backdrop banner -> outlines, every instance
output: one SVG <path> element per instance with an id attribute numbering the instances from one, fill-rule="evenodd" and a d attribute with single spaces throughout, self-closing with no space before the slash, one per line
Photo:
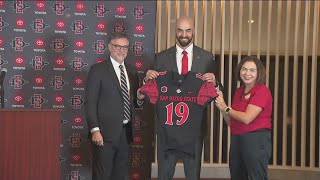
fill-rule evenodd
<path id="1" fill-rule="evenodd" d="M 8 71 L 5 78 L 4 85 L 5 96 L 4 101 L 5 108 L 57 109 L 62 109 L 61 124 L 61 150 L 60 159 L 61 179 L 76 180 L 91 180 L 91 147 L 84 113 L 85 87 L 86 76 L 91 65 L 105 60 L 108 56 L 107 47 L 107 38 L 111 32 L 126 32 L 130 38 L 130 47 L 127 62 L 135 66 L 139 73 L 141 80 L 144 76 L 145 72 L 150 66 L 154 58 L 156 6 L 156 1 L 90 1 L 12 0 L 0 0 L 0 69 L 6 68 Z M 151 140 L 153 136 L 152 114 L 146 114 L 142 121 L 142 110 L 138 108 L 138 113 L 134 120 L 134 141 L 130 161 L 130 173 L 131 179 L 138 180 L 150 179 L 152 149 Z"/>

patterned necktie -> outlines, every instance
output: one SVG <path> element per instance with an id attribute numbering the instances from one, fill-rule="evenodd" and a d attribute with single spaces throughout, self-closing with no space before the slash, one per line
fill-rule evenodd
<path id="1" fill-rule="evenodd" d="M 129 122 L 130 118 L 130 107 L 129 94 L 126 78 L 124 71 L 124 69 L 122 65 L 119 65 L 119 66 L 121 73 L 120 79 L 121 81 L 121 90 L 124 102 L 124 118 L 123 123 L 125 124 Z"/>
<path id="2" fill-rule="evenodd" d="M 187 54 L 188 54 L 184 49 L 182 53 L 183 55 L 182 59 L 181 74 L 183 75 L 187 73 L 188 73 L 188 58 Z"/>

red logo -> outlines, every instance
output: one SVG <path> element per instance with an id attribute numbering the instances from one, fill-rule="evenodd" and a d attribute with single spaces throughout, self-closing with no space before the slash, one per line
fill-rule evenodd
<path id="1" fill-rule="evenodd" d="M 73 152 L 71 155 L 71 162 L 74 164 L 79 164 L 81 159 L 81 154 L 78 152 Z"/>
<path id="2" fill-rule="evenodd" d="M 166 86 L 162 86 L 161 88 L 161 92 L 165 93 L 166 91 L 167 93 L 167 87 Z"/>
<path id="3" fill-rule="evenodd" d="M 24 18 L 16 18 L 16 28 L 24 29 L 26 27 L 26 23 Z"/>
<path id="4" fill-rule="evenodd" d="M 143 139 L 141 135 L 139 134 L 135 134 L 133 138 L 133 142 L 136 144 L 141 144 Z"/>
<path id="5" fill-rule="evenodd" d="M 138 60 L 135 60 L 134 64 L 135 63 L 136 70 L 137 69 L 142 69 L 143 67 L 143 61 L 140 59 L 136 59 Z"/>
<path id="6" fill-rule="evenodd" d="M 125 5 L 121 4 L 118 4 L 116 7 L 116 10 L 117 14 L 121 15 L 125 14 L 126 8 L 125 9 Z"/>
<path id="7" fill-rule="evenodd" d="M 36 3 L 36 9 L 39 10 L 45 10 L 46 9 L 46 5 L 45 2 L 46 4 L 45 0 L 37 0 Z"/>
<path id="8" fill-rule="evenodd" d="M 83 87 L 84 85 L 84 78 L 80 76 L 75 76 L 74 79 L 74 86 L 77 87 Z"/>
<path id="9" fill-rule="evenodd" d="M 15 95 L 14 93 L 14 104 L 23 104 L 24 100 L 24 95 L 20 93 L 16 93 Z"/>
<path id="10" fill-rule="evenodd" d="M 133 171 L 131 174 L 131 179 L 134 180 L 141 180 L 141 177 L 140 172 L 136 171 Z"/>
<path id="11" fill-rule="evenodd" d="M 45 39 L 43 38 L 36 38 L 35 41 L 35 47 L 38 48 L 45 48 Z"/>
<path id="12" fill-rule="evenodd" d="M 34 77 L 34 85 L 38 86 L 42 86 L 44 82 L 44 80 L 43 76 L 39 75 L 35 76 Z"/>
<path id="13" fill-rule="evenodd" d="M 64 65 L 64 57 L 62 56 L 58 57 L 56 57 L 55 60 L 55 66 L 59 67 L 63 67 Z"/>
<path id="14" fill-rule="evenodd" d="M 73 116 L 73 124 L 77 126 L 84 124 L 83 123 L 83 118 L 80 116 Z"/>
<path id="15" fill-rule="evenodd" d="M 85 45 L 85 43 L 83 39 L 75 39 L 75 49 L 83 49 Z"/>
<path id="16" fill-rule="evenodd" d="M 4 0 L 0 0 L 0 8 L 4 8 Z"/>
<path id="17" fill-rule="evenodd" d="M 0 36 L 0 47 L 4 46 L 3 45 L 4 40 L 2 36 Z"/>
<path id="18" fill-rule="evenodd" d="M 96 23 L 96 27 L 98 31 L 106 31 L 106 29 L 107 25 L 105 21 L 99 21 Z"/>
<path id="19" fill-rule="evenodd" d="M 56 22 L 56 29 L 64 29 L 65 27 L 65 20 L 63 19 L 57 19 Z"/>
<path id="20" fill-rule="evenodd" d="M 21 66 L 24 65 L 24 56 L 15 56 L 15 62 L 14 60 L 15 65 Z"/>
<path id="21" fill-rule="evenodd" d="M 75 6 L 76 5 L 75 9 L 77 12 L 81 12 L 85 10 L 85 2 L 81 1 L 76 1 L 76 2 Z"/>
<path id="22" fill-rule="evenodd" d="M 57 104 L 63 104 L 64 102 L 64 95 L 62 94 L 55 94 L 54 97 L 54 102 Z"/>
<path id="23" fill-rule="evenodd" d="M 144 33 L 144 24 L 140 23 L 136 23 L 138 24 L 135 24 L 135 32 L 138 33 Z"/>
<path id="24" fill-rule="evenodd" d="M 101 62 L 105 60 L 103 58 L 97 57 L 96 59 L 96 63 L 100 63 Z"/>

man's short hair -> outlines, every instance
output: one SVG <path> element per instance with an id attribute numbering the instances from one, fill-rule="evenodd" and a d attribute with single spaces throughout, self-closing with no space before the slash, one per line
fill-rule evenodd
<path id="1" fill-rule="evenodd" d="M 112 42 L 111 41 L 115 39 L 126 38 L 128 40 L 129 40 L 128 37 L 128 35 L 124 33 L 120 32 L 116 32 L 111 34 L 110 35 L 108 39 L 108 44 Z"/>

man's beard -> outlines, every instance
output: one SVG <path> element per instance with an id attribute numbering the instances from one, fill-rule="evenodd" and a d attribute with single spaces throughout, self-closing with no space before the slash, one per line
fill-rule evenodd
<path id="1" fill-rule="evenodd" d="M 177 40 L 182 47 L 184 47 L 188 46 L 191 42 L 193 38 L 194 37 L 188 38 L 190 37 L 184 37 L 181 36 L 177 37 Z M 182 41 L 182 39 L 187 39 L 187 41 Z"/>

